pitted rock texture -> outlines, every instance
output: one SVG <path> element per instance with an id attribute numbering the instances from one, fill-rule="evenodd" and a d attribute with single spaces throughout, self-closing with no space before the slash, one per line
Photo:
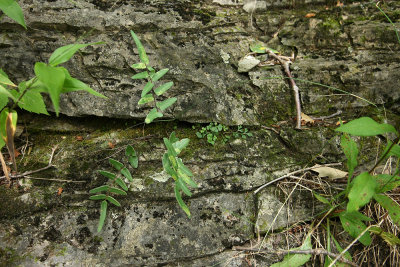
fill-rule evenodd
<path id="1" fill-rule="evenodd" d="M 271 77 L 283 77 L 280 66 L 257 67 L 245 73 L 238 73 L 238 61 L 250 52 L 249 45 L 258 40 L 288 56 L 295 52 L 297 57 L 292 69 L 296 78 L 332 86 L 328 88 L 298 80 L 304 112 L 318 116 L 333 113 L 338 109 L 352 113 L 353 109 L 371 105 L 362 98 L 377 104 L 384 104 L 386 109 L 399 113 L 399 92 L 397 82 L 399 78 L 399 47 L 394 30 L 383 15 L 368 1 L 353 1 L 337 7 L 335 1 L 257 1 L 257 9 L 248 14 L 243 8 L 253 1 L 158 1 L 154 0 L 132 1 L 71 1 L 63 0 L 51 1 L 26 0 L 20 1 L 30 30 L 26 31 L 6 17 L 0 23 L 0 52 L 2 56 L 0 66 L 17 82 L 32 77 L 34 61 L 45 61 L 56 48 L 70 43 L 103 41 L 107 44 L 88 47 L 66 64 L 72 75 L 82 80 L 110 98 L 106 101 L 84 93 L 72 93 L 62 98 L 60 111 L 71 116 L 93 115 L 110 117 L 143 119 L 151 106 L 137 106 L 144 83 L 130 78 L 136 72 L 129 66 L 139 61 L 137 50 L 128 32 L 133 29 L 142 40 L 151 62 L 157 68 L 170 68 L 163 81 L 172 80 L 175 84 L 167 96 L 178 96 L 178 102 L 167 112 L 166 116 L 189 122 L 205 122 L 216 121 L 230 125 L 257 125 L 266 121 L 287 120 L 295 115 L 292 92 L 284 80 L 267 79 Z M 390 1 L 385 6 L 385 10 L 397 27 L 399 22 L 395 12 L 399 7 L 397 1 Z M 259 56 L 260 61 L 266 60 L 266 56 Z M 314 17 L 305 17 L 309 13 L 314 13 Z"/>

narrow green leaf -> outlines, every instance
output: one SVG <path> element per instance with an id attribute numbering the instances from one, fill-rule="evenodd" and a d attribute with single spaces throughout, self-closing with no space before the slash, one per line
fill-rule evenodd
<path id="1" fill-rule="evenodd" d="M 182 209 L 187 215 L 190 219 L 191 216 L 190 211 L 186 204 L 183 201 L 179 189 L 180 191 L 180 189 L 179 185 L 175 182 L 174 193 L 175 191 L 175 196 L 179 205 Z"/>
<path id="2" fill-rule="evenodd" d="M 313 193 L 316 199 L 325 204 L 329 204 L 330 206 L 330 204 L 329 200 L 319 194 L 314 191 L 313 192 Z"/>
<path id="3" fill-rule="evenodd" d="M 82 44 L 72 44 L 60 47 L 55 50 L 50 57 L 49 61 L 49 65 L 53 66 L 54 67 L 69 60 L 79 49 L 84 48 L 90 45 L 104 44 L 103 43 L 105 42 L 94 42 L 96 43 Z"/>
<path id="4" fill-rule="evenodd" d="M 133 182 L 133 179 L 131 174 L 129 170 L 125 167 L 125 169 L 124 167 L 121 171 L 121 174 L 125 176 L 130 182 Z"/>
<path id="5" fill-rule="evenodd" d="M 400 227 L 400 207 L 398 203 L 392 200 L 392 199 L 385 195 L 379 194 L 375 194 L 374 197 L 375 200 L 384 208 L 388 211 L 389 215 L 394 223 L 399 227 Z"/>
<path id="6" fill-rule="evenodd" d="M 140 63 L 136 63 L 131 65 L 131 68 L 136 69 L 146 69 L 146 64 L 145 64 L 141 62 Z"/>
<path id="7" fill-rule="evenodd" d="M 111 172 L 99 170 L 99 173 L 104 176 L 112 180 L 114 180 L 116 177 L 117 176 L 113 173 L 109 173 Z"/>
<path id="8" fill-rule="evenodd" d="M 159 96 L 161 95 L 173 86 L 173 82 L 168 82 L 164 84 L 163 84 L 154 90 L 154 91 L 158 97 Z"/>
<path id="9" fill-rule="evenodd" d="M 106 198 L 107 196 L 104 194 L 97 194 L 99 195 L 90 196 L 89 199 L 92 200 L 102 200 Z"/>
<path id="10" fill-rule="evenodd" d="M 6 86 L 17 87 L 9 78 L 7 74 L 1 69 L 0 70 L 0 85 Z"/>
<path id="11" fill-rule="evenodd" d="M 180 189 L 182 189 L 182 190 L 186 195 L 190 197 L 192 195 L 190 191 L 186 186 L 182 179 L 179 179 L 179 177 L 176 181 L 179 185 Z"/>
<path id="12" fill-rule="evenodd" d="M 179 169 L 177 171 L 178 177 L 182 180 L 187 184 L 194 188 L 197 188 L 198 186 L 189 176 L 184 173 Z"/>
<path id="13" fill-rule="evenodd" d="M 186 138 L 185 138 L 178 141 L 177 141 L 172 144 L 177 154 L 180 154 L 183 149 L 189 144 L 190 139 Z"/>
<path id="14" fill-rule="evenodd" d="M 400 240 L 396 235 L 386 232 L 382 229 L 379 227 L 374 226 L 369 229 L 369 232 L 373 233 L 378 235 L 392 247 L 400 245 Z"/>
<path id="15" fill-rule="evenodd" d="M 169 98 L 161 102 L 158 102 L 157 105 L 158 108 L 163 111 L 172 105 L 177 101 L 177 98 L 175 97 L 171 98 Z"/>
<path id="16" fill-rule="evenodd" d="M 110 196 L 107 196 L 106 199 L 108 201 L 116 206 L 121 207 L 121 204 L 114 198 Z"/>
<path id="17" fill-rule="evenodd" d="M 341 146 L 346 156 L 347 160 L 347 164 L 349 172 L 348 177 L 351 180 L 355 168 L 358 164 L 357 160 L 358 154 L 358 149 L 357 144 L 349 135 L 345 134 L 344 133 L 341 137 Z"/>
<path id="18" fill-rule="evenodd" d="M 340 246 L 339 242 L 336 240 L 332 234 L 330 234 L 331 237 L 334 242 L 336 247 L 338 251 L 339 252 L 341 253 L 344 249 Z M 343 256 L 345 256 L 343 257 L 350 261 L 352 261 L 352 259 L 351 254 L 347 251 L 346 251 Z"/>
<path id="19" fill-rule="evenodd" d="M 374 136 L 378 135 L 392 132 L 398 134 L 396 130 L 392 125 L 386 124 L 380 124 L 368 117 L 361 117 L 361 118 L 351 121 L 337 128 L 336 131 L 348 133 L 352 135 L 359 136 Z"/>
<path id="20" fill-rule="evenodd" d="M 166 158 L 164 153 L 163 162 L 163 167 L 167 174 L 169 174 L 176 182 L 178 179 L 178 175 L 174 168 L 173 168 L 171 163 L 167 156 Z"/>
<path id="21" fill-rule="evenodd" d="M 120 195 L 126 195 L 128 194 L 124 191 L 114 187 L 110 187 L 109 190 L 109 192 L 114 193 Z"/>
<path id="22" fill-rule="evenodd" d="M 18 23 L 26 29 L 27 29 L 24 18 L 23 12 L 21 8 L 15 0 L 1 0 L 0 3 L 0 10 L 1 10 L 9 17 Z"/>
<path id="23" fill-rule="evenodd" d="M 128 191 L 128 188 L 124 181 L 120 178 L 118 177 L 115 181 L 123 190 Z"/>
<path id="24" fill-rule="evenodd" d="M 361 207 L 368 203 L 371 199 L 375 193 L 375 190 L 377 186 L 377 183 L 373 176 L 371 176 L 368 172 L 364 172 L 359 175 L 354 179 L 352 187 L 348 195 L 349 201 L 347 205 L 347 211 L 351 212 L 356 211 Z"/>
<path id="25" fill-rule="evenodd" d="M 91 193 L 91 194 L 100 192 L 104 191 L 108 191 L 110 187 L 108 185 L 104 185 L 99 187 L 98 187 L 90 190 L 89 193 Z"/>
<path id="26" fill-rule="evenodd" d="M 147 115 L 145 121 L 146 125 L 147 124 L 151 123 L 154 119 L 161 117 L 163 117 L 163 114 L 159 112 L 158 112 L 156 108 L 153 108 Z"/>
<path id="27" fill-rule="evenodd" d="M 66 75 L 66 76 L 61 93 L 67 93 L 77 91 L 84 91 L 98 97 L 104 98 L 108 98 L 107 97 L 100 93 L 99 93 L 93 89 L 83 82 L 75 78 Z"/>
<path id="28" fill-rule="evenodd" d="M 41 62 L 37 62 L 34 67 L 34 71 L 38 79 L 41 81 L 48 91 L 50 98 L 52 102 L 57 115 L 59 114 L 59 102 L 60 96 L 65 79 L 65 75 L 63 69 L 51 66 L 45 65 L 47 64 Z"/>
<path id="29" fill-rule="evenodd" d="M 380 174 L 374 176 L 376 180 L 378 185 L 377 188 L 376 193 L 382 193 L 393 190 L 399 186 L 400 186 L 400 176 L 396 176 L 385 174 Z"/>
<path id="30" fill-rule="evenodd" d="M 150 94 L 148 94 L 143 96 L 142 96 L 140 100 L 138 102 L 139 105 L 149 103 L 154 101 L 154 97 Z"/>
<path id="31" fill-rule="evenodd" d="M 297 267 L 302 266 L 306 263 L 311 259 L 311 254 L 304 254 L 306 255 L 300 254 L 287 254 L 284 258 L 284 260 L 280 262 L 274 264 L 269 267 Z M 310 250 L 312 249 L 311 238 L 311 234 L 308 234 L 305 240 L 302 245 L 298 248 L 293 250 Z"/>
<path id="32" fill-rule="evenodd" d="M 153 82 L 157 81 L 165 75 L 169 70 L 168 68 L 164 68 L 166 69 L 162 69 L 157 72 L 153 75 L 152 74 L 151 78 Z"/>
<path id="33" fill-rule="evenodd" d="M 174 157 L 177 157 L 177 153 L 175 149 L 168 139 L 167 138 L 163 138 L 164 143 L 167 149 L 169 154 L 170 154 Z"/>
<path id="34" fill-rule="evenodd" d="M 137 168 L 138 166 L 138 157 L 136 156 L 132 156 L 128 158 L 128 160 L 130 164 L 133 168 Z"/>
<path id="35" fill-rule="evenodd" d="M 193 176 L 193 174 L 188 167 L 185 166 L 180 158 L 177 158 L 177 162 L 180 170 L 185 173 L 185 174 L 189 176 Z"/>
<path id="36" fill-rule="evenodd" d="M 109 162 L 115 169 L 119 171 L 123 168 L 124 168 L 124 165 L 120 162 L 111 158 L 110 157 Z"/>
<path id="37" fill-rule="evenodd" d="M 144 79 L 148 77 L 149 77 L 149 73 L 146 71 L 142 72 L 141 72 L 132 76 L 131 78 L 134 79 Z"/>
<path id="38" fill-rule="evenodd" d="M 175 132 L 173 131 L 170 135 L 169 140 L 171 144 L 173 144 L 178 141 L 179 141 L 179 138 L 177 138 Z"/>
<path id="39" fill-rule="evenodd" d="M 366 228 L 365 224 L 355 216 L 351 213 L 346 212 L 342 212 L 339 216 L 340 219 L 343 227 L 353 238 L 357 238 Z M 370 235 L 369 232 L 364 233 L 359 240 L 363 245 L 367 246 L 372 243 L 371 242 L 372 240 Z"/>
<path id="40" fill-rule="evenodd" d="M 139 54 L 140 60 L 147 65 L 149 64 L 149 60 L 146 53 L 144 48 L 140 40 L 135 33 L 132 30 L 130 31 L 133 39 L 137 47 Z"/>
<path id="41" fill-rule="evenodd" d="M 154 86 L 155 85 L 151 82 L 148 82 L 144 87 L 142 91 L 141 96 L 142 98 L 148 94 L 152 89 Z M 153 98 L 152 102 L 154 100 Z"/>
<path id="42" fill-rule="evenodd" d="M 108 201 L 104 200 L 101 202 L 100 215 L 99 221 L 98 225 L 97 232 L 100 232 L 102 229 L 104 225 L 105 220 L 107 211 L 107 202 Z"/>

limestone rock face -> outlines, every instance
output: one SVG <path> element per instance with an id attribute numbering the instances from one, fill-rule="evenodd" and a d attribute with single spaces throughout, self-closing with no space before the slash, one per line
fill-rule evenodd
<path id="1" fill-rule="evenodd" d="M 178 103 L 167 112 L 167 116 L 190 122 L 201 122 L 216 121 L 230 125 L 257 125 L 264 121 L 287 119 L 294 114 L 291 90 L 285 81 L 278 82 L 267 78 L 283 75 L 279 66 L 260 67 L 238 74 L 238 64 L 250 51 L 248 46 L 258 40 L 288 56 L 296 51 L 297 59 L 292 67 L 295 78 L 325 84 L 331 88 L 299 81 L 302 105 L 307 114 L 326 114 L 338 109 L 348 110 L 369 105 L 363 98 L 373 103 L 382 104 L 391 111 L 399 112 L 399 91 L 396 83 L 399 79 L 399 46 L 393 29 L 373 6 L 365 4 L 369 1 L 357 1 L 337 8 L 328 1 L 256 1 L 257 9 L 249 15 L 242 7 L 253 1 L 75 1 L 60 0 L 52 1 L 24 0 L 20 1 L 29 29 L 27 32 L 7 18 L 2 20 L 0 34 L 1 67 L 15 80 L 20 81 L 32 77 L 34 61 L 45 61 L 56 48 L 70 43 L 104 41 L 105 45 L 89 46 L 66 65 L 72 74 L 110 98 L 106 101 L 84 93 L 72 93 L 61 99 L 61 112 L 70 116 L 90 115 L 121 118 L 144 118 L 149 107 L 137 105 L 144 83 L 129 78 L 136 72 L 129 66 L 139 60 L 136 49 L 128 31 L 134 30 L 142 41 L 153 65 L 157 68 L 170 68 L 169 72 L 164 81 L 171 80 L 175 83 L 168 96 L 178 96 Z M 396 11 L 397 3 L 388 3 L 389 8 Z M 316 15 L 308 19 L 305 14 L 312 11 Z"/>

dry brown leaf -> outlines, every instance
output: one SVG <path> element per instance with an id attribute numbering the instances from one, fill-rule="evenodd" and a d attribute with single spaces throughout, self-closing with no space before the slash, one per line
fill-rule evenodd
<path id="1" fill-rule="evenodd" d="M 317 15 L 314 13 L 308 13 L 304 16 L 307 18 L 315 17 Z"/>
<path id="2" fill-rule="evenodd" d="M 339 7 L 343 7 L 344 3 L 343 3 L 339 0 L 338 0 L 336 6 Z"/>
<path id="3" fill-rule="evenodd" d="M 83 141 L 83 137 L 81 136 L 77 136 L 74 138 L 78 141 Z"/>
<path id="4" fill-rule="evenodd" d="M 311 125 L 315 123 L 315 122 L 312 118 L 307 115 L 303 113 L 301 113 L 301 124 L 304 125 L 311 124 Z"/>
<path id="5" fill-rule="evenodd" d="M 60 186 L 57 191 L 57 195 L 60 196 L 62 194 L 63 190 L 62 186 L 61 188 Z"/>
<path id="6" fill-rule="evenodd" d="M 114 149 L 115 148 L 115 144 L 109 141 L 108 144 L 108 145 L 110 149 Z"/>
<path id="7" fill-rule="evenodd" d="M 319 177 L 327 177 L 331 179 L 339 179 L 343 178 L 347 176 L 348 172 L 343 171 L 338 169 L 316 165 L 315 168 L 312 168 L 313 171 L 317 172 Z"/>

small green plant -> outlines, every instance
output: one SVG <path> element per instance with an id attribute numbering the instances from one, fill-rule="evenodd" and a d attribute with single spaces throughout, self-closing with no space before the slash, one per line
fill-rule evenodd
<path id="1" fill-rule="evenodd" d="M 94 95 L 105 98 L 105 96 L 97 92 L 81 81 L 72 77 L 66 68 L 57 66 L 66 62 L 80 49 L 90 45 L 100 44 L 101 42 L 98 43 L 66 45 L 55 50 L 50 57 L 48 63 L 40 62 L 36 62 L 34 66 L 35 77 L 27 81 L 22 82 L 17 85 L 11 81 L 6 73 L 0 69 L 0 142 L 0 149 L 6 145 L 16 172 L 17 168 L 15 161 L 14 136 L 16 128 L 17 118 L 17 107 L 33 113 L 49 115 L 42 96 L 43 93 L 48 94 L 53 105 L 55 111 L 58 117 L 59 111 L 60 94 L 83 90 Z M 0 152 L 0 160 L 6 177 L 10 182 L 10 178 L 2 155 Z M 9 100 L 13 101 L 8 108 Z"/>
<path id="2" fill-rule="evenodd" d="M 244 128 L 240 125 L 238 126 L 236 131 L 232 132 L 228 127 L 219 123 L 213 122 L 210 123 L 210 124 L 206 126 L 201 128 L 197 133 L 196 131 L 196 136 L 201 139 L 206 138 L 208 143 L 215 145 L 215 144 L 219 137 L 221 138 L 223 144 L 227 143 L 230 139 L 233 134 L 234 139 L 235 138 L 240 138 L 245 139 L 254 135 L 246 128 Z M 196 129 L 195 125 L 192 129 Z"/>
<path id="3" fill-rule="evenodd" d="M 25 23 L 24 16 L 21 8 L 15 0 L 1 0 L 0 3 L 0 10 L 9 17 L 18 23 L 26 29 L 27 29 L 27 27 Z"/>
<path id="4" fill-rule="evenodd" d="M 119 172 L 117 174 L 102 170 L 99 170 L 99 173 L 110 180 L 110 184 L 101 186 L 93 189 L 88 192 L 97 195 L 93 195 L 88 199 L 95 200 L 101 200 L 100 215 L 97 231 L 100 232 L 103 228 L 106 216 L 108 203 L 110 203 L 120 208 L 121 204 L 112 195 L 119 196 L 126 196 L 129 188 L 125 182 L 122 177 L 126 179 L 130 182 L 134 182 L 131 173 L 127 167 L 122 163 L 110 157 L 109 161 L 110 165 L 115 168 Z M 134 149 L 132 146 L 128 145 L 125 151 L 126 156 L 130 165 L 134 168 L 138 168 L 138 158 Z"/>
<path id="5" fill-rule="evenodd" d="M 172 87 L 173 82 L 168 82 L 160 85 L 154 89 L 156 82 L 167 73 L 169 69 L 164 69 L 157 71 L 149 65 L 149 60 L 144 48 L 140 40 L 132 30 L 131 35 L 137 47 L 139 54 L 140 62 L 132 65 L 132 68 L 138 70 L 144 70 L 139 73 L 132 76 L 132 79 L 146 80 L 146 84 L 142 90 L 140 99 L 138 105 L 152 104 L 153 108 L 147 115 L 144 122 L 148 124 L 152 122 L 157 118 L 163 117 L 163 112 L 177 101 L 177 97 L 165 98 L 162 102 L 156 100 L 160 97 Z M 192 195 L 187 186 L 197 188 L 197 184 L 192 179 L 193 174 L 184 164 L 181 158 L 177 157 L 188 144 L 190 140 L 186 138 L 180 140 L 176 137 L 175 132 L 172 132 L 169 138 L 162 138 L 167 151 L 163 156 L 162 161 L 164 172 L 174 179 L 175 184 L 174 189 L 175 196 L 179 205 L 189 218 L 192 216 L 189 209 L 182 199 L 181 191 L 188 196 Z M 110 194 L 119 195 L 127 195 L 128 187 L 122 179 L 115 174 L 105 171 L 100 171 L 100 174 L 110 179 L 113 185 L 104 185 L 90 190 L 90 193 L 102 193 L 89 197 L 93 200 L 101 200 L 100 217 L 98 227 L 98 233 L 102 230 L 105 221 L 108 203 L 111 203 L 119 207 L 122 205 Z M 132 176 L 127 168 L 121 163 L 113 159 L 109 159 L 110 164 L 124 176 L 128 181 L 133 182 Z M 138 158 L 132 146 L 128 146 L 126 152 L 129 162 L 132 167 L 137 168 L 138 164 Z M 113 186 L 116 183 L 120 188 Z"/>

